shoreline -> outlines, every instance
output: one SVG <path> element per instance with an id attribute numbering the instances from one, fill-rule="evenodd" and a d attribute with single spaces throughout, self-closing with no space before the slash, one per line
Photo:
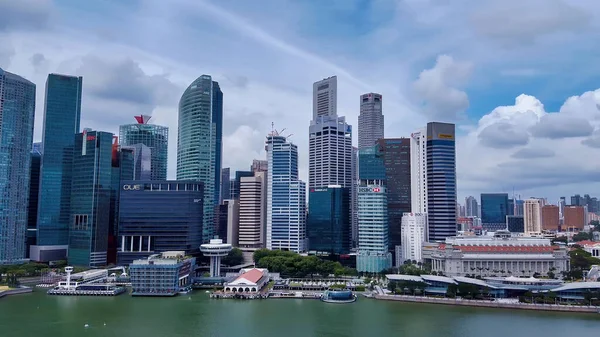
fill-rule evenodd
<path id="1" fill-rule="evenodd" d="M 24 294 L 33 292 L 33 289 L 28 287 L 22 287 L 24 288 L 19 288 L 6 290 L 4 291 L 0 291 L 0 298 L 2 298 L 6 296 Z"/>
<path id="2" fill-rule="evenodd" d="M 576 306 L 549 304 L 508 303 L 495 302 L 478 300 L 455 299 L 445 298 L 422 297 L 402 295 L 385 295 L 377 294 L 372 297 L 378 300 L 397 301 L 403 302 L 435 304 L 455 306 L 482 307 L 488 308 L 507 309 L 529 310 L 534 311 L 568 312 L 575 313 L 593 313 L 600 314 L 600 307 L 580 306 Z"/>

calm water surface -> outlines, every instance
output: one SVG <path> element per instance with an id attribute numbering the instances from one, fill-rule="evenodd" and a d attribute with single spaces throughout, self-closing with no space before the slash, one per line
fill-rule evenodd
<path id="1" fill-rule="evenodd" d="M 171 298 L 133 298 L 128 295 L 113 297 L 69 297 L 49 296 L 37 289 L 33 294 L 11 296 L 0 299 L 0 337 L 25 336 L 98 336 L 139 337 L 158 336 L 162 337 L 193 336 L 211 337 L 248 336 L 266 337 L 351 336 L 487 337 L 505 337 L 600 336 L 600 314 L 566 314 L 455 307 L 380 301 L 361 298 L 354 304 L 328 304 L 313 300 L 279 299 L 256 301 L 212 300 L 203 292 Z"/>

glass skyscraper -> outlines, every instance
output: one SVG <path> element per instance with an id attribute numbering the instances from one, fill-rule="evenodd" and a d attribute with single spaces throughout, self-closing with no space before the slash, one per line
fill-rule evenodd
<path id="1" fill-rule="evenodd" d="M 177 180 L 191 180 L 204 182 L 205 193 L 203 213 L 204 211 L 203 241 L 208 241 L 213 237 L 215 228 L 214 217 L 214 211 L 219 202 L 221 169 L 222 135 L 223 109 L 223 95 L 218 83 L 212 80 L 211 76 L 202 75 L 189 85 L 181 97 L 179 104 L 177 157 Z"/>
<path id="2" fill-rule="evenodd" d="M 79 133 L 80 123 L 82 84 L 82 77 L 78 77 L 55 74 L 50 74 L 47 79 L 46 84 L 45 104 L 42 141 L 43 145 L 43 151 L 40 174 L 39 209 L 44 210 L 38 213 L 37 245 L 67 245 L 69 241 L 70 211 L 72 167 L 75 134 Z"/>
<path id="3" fill-rule="evenodd" d="M 17 75 L 5 71 L 0 68 L 0 264 L 9 264 L 23 262 L 25 258 L 29 192 L 30 179 L 31 151 L 34 122 L 36 86 L 31 82 Z"/>
<path id="4" fill-rule="evenodd" d="M 73 167 L 71 197 L 71 224 L 69 232 L 69 245 L 68 260 L 69 264 L 77 266 L 87 266 L 94 267 L 107 265 L 107 255 L 110 220 L 111 216 L 110 211 L 112 179 L 112 149 L 113 133 L 83 130 L 85 131 L 74 136 Z"/>
<path id="5" fill-rule="evenodd" d="M 492 231 L 506 229 L 506 216 L 509 215 L 508 209 L 509 205 L 508 193 L 481 193 L 481 218 L 483 229 Z"/>
<path id="6" fill-rule="evenodd" d="M 456 211 L 457 195 L 456 172 L 455 124 L 431 122 L 427 125 L 426 157 L 427 187 L 427 204 L 429 239 L 431 241 L 443 241 L 448 237 L 455 236 L 457 232 L 457 220 Z"/>
<path id="7" fill-rule="evenodd" d="M 279 135 L 275 130 L 267 138 L 266 146 L 268 162 L 267 197 L 267 220 L 266 249 L 276 249 L 302 252 L 306 251 L 306 187 L 304 182 L 298 180 L 298 155 L 297 146 L 287 141 L 286 137 Z"/>
<path id="8" fill-rule="evenodd" d="M 29 247 L 36 244 L 37 236 L 37 219 L 39 196 L 39 180 L 40 174 L 41 156 L 39 143 L 35 143 L 31 153 L 30 176 L 29 192 L 28 213 L 27 237 L 27 241 L 26 257 L 29 257 Z"/>
<path id="9" fill-rule="evenodd" d="M 167 176 L 168 142 L 168 128 L 164 126 L 149 124 L 150 116 L 143 115 L 135 117 L 138 122 L 137 124 L 120 125 L 119 138 L 120 144 L 124 146 L 134 146 L 139 144 L 143 144 L 150 149 L 150 180 L 166 180 Z M 143 151 L 135 156 L 139 158 L 140 164 L 144 164 Z M 139 177 L 134 178 L 147 180 L 146 177 Z"/>
<path id="10" fill-rule="evenodd" d="M 328 187 L 309 189 L 309 212 L 307 222 L 307 228 L 308 250 L 333 254 L 348 254 L 350 250 L 350 231 L 351 227 L 350 214 L 350 189 L 337 186 L 328 186 Z"/>

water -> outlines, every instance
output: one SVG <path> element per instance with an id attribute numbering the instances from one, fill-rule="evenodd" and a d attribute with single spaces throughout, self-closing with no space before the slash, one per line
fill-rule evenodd
<path id="1" fill-rule="evenodd" d="M 198 291 L 191 294 L 170 298 L 133 298 L 128 295 L 113 297 L 75 297 L 47 296 L 43 290 L 36 290 L 33 294 L 10 296 L 0 299 L 0 337 L 46 336 L 67 337 L 72 336 L 159 337 L 198 336 L 206 337 L 253 336 L 259 337 L 362 336 L 476 337 L 598 336 L 600 331 L 600 314 L 577 314 L 551 313 L 443 306 L 380 301 L 363 298 L 352 304 L 328 304 L 315 300 L 279 299 L 248 301 L 223 300 L 209 299 L 207 294 Z"/>

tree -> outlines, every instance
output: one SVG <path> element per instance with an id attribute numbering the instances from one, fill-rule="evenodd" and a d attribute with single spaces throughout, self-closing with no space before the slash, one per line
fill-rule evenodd
<path id="1" fill-rule="evenodd" d="M 458 288 L 456 284 L 450 284 L 447 289 L 446 296 L 452 298 L 456 297 L 457 291 L 458 293 Z"/>
<path id="2" fill-rule="evenodd" d="M 234 248 L 222 259 L 222 263 L 225 265 L 232 266 L 236 266 L 242 264 L 243 264 L 244 260 L 243 252 L 238 248 Z"/>
<path id="3" fill-rule="evenodd" d="M 591 235 L 587 232 L 581 231 L 574 235 L 573 236 L 573 241 L 577 242 L 591 239 Z"/>

